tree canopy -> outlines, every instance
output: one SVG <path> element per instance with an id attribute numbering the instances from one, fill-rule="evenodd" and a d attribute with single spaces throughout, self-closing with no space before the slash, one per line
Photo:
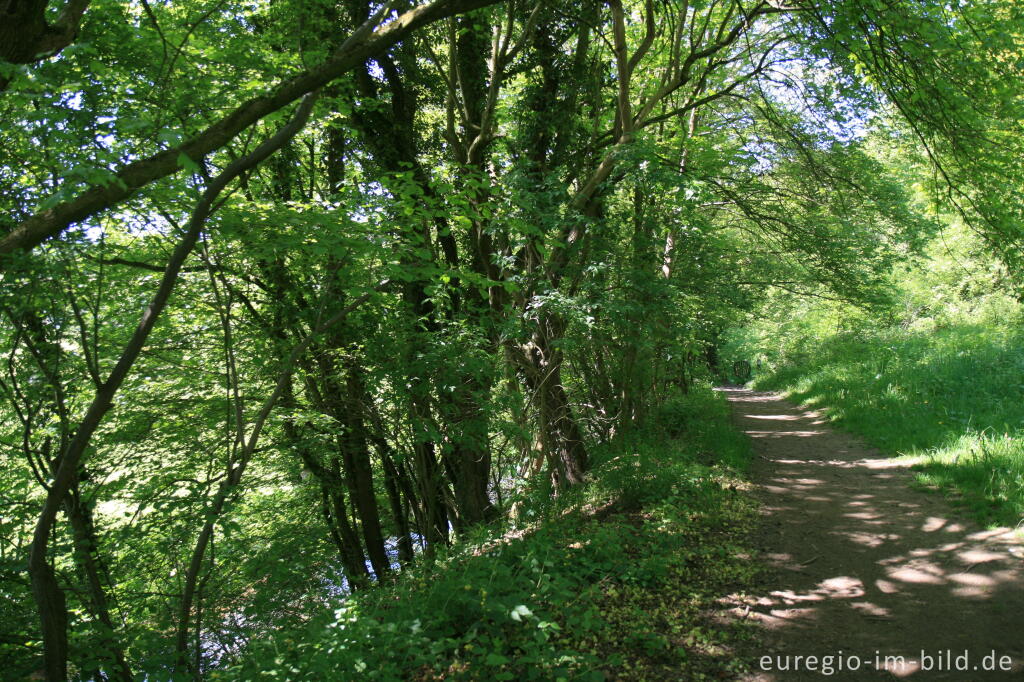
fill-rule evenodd
<path id="1" fill-rule="evenodd" d="M 354 0 L 243 0 L 11 2 L 0 35 L 0 351 L 0 525 L 0 653 L 26 675 L 41 667 L 49 679 L 199 678 L 247 655 L 247 645 L 283 623 L 302 623 L 332 595 L 368 589 L 503 516 L 526 494 L 562 495 L 586 480 L 593 447 L 638 427 L 659 405 L 718 367 L 721 334 L 775 291 L 842 300 L 869 310 L 892 300 L 887 275 L 936 233 L 935 215 L 920 197 L 955 213 L 1002 262 L 1016 293 L 1024 284 L 1022 87 L 1024 7 L 1015 2 L 702 0 L 435 0 L 427 4 Z"/>

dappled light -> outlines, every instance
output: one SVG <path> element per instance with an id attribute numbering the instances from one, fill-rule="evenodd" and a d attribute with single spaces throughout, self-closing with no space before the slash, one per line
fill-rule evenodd
<path id="1" fill-rule="evenodd" d="M 1020 670 L 1020 563 L 1024 550 L 1005 531 L 981 531 L 907 483 L 959 496 L 980 523 L 1014 525 L 1024 519 L 1024 12 L 1023 0 L 407 0 L 0 0 L 0 677 L 54 682 L 568 680 L 585 682 L 739 679 L 767 652 L 809 646 L 871 651 L 992 644 Z M 917 664 L 873 663 L 899 677 L 931 669 L 924 653 Z M 745 389 L 774 382 L 803 407 Z M 838 425 L 861 435 L 877 452 L 832 430 Z M 760 672 L 790 677 L 793 661 Z M 755 583 L 765 565 L 781 577 Z"/>
<path id="2" fill-rule="evenodd" d="M 794 365 L 785 364 L 758 379 L 758 387 L 785 388 L 791 400 L 822 407 L 817 414 L 800 409 L 805 424 L 819 425 L 833 421 L 860 434 L 887 454 L 906 456 L 906 464 L 914 469 L 917 480 L 927 486 L 953 492 L 977 516 L 990 523 L 1014 526 L 1024 518 L 1024 421 L 1020 398 L 1020 372 L 1024 365 L 1019 324 L 1014 324 L 1014 307 L 995 325 L 970 324 L 971 316 L 928 333 L 879 329 L 854 334 L 838 333 L 816 341 L 814 355 Z M 766 420 L 779 421 L 779 414 L 754 415 L 753 437 L 776 437 L 763 431 Z M 1010 305 L 1001 292 L 991 292 L 989 305 Z M 872 466 L 889 467 L 886 459 Z"/>
<path id="3" fill-rule="evenodd" d="M 909 487 L 908 461 L 883 458 L 851 436 L 830 429 L 803 430 L 820 415 L 791 408 L 774 394 L 735 389 L 724 389 L 736 410 L 738 425 L 755 440 L 755 474 L 764 508 L 763 556 L 773 568 L 761 591 L 727 600 L 734 614 L 761 629 L 778 653 L 827 655 L 842 651 L 869 661 L 855 679 L 884 679 L 888 676 L 935 679 L 935 671 L 922 669 L 921 652 L 953 651 L 955 656 L 969 651 L 978 666 L 991 651 L 1012 657 L 1014 674 L 1024 673 L 1024 645 L 1019 636 L 1020 613 L 1024 613 L 1024 564 L 1018 556 L 1022 538 L 1010 528 L 981 529 L 956 517 L 942 498 Z M 950 670 L 941 679 L 1007 679 L 1007 673 L 971 669 L 969 676 Z M 764 680 L 803 679 L 798 672 L 758 671 L 749 679 Z M 884 660 L 884 656 L 903 657 L 901 664 Z M 876 652 L 881 656 L 881 672 L 874 667 Z M 765 430 L 765 423 L 778 424 L 775 433 Z M 808 679 L 820 679 L 820 674 L 806 673 Z"/>

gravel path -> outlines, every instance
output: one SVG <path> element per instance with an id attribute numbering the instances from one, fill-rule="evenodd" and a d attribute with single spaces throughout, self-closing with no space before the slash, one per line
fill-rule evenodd
<path id="1" fill-rule="evenodd" d="M 1024 548 L 1008 529 L 984 530 L 961 517 L 941 496 L 912 489 L 907 465 L 884 457 L 855 437 L 830 428 L 821 414 L 791 405 L 776 394 L 725 388 L 737 425 L 752 437 L 756 454 L 751 473 L 763 511 L 763 523 L 754 540 L 769 567 L 755 594 L 730 597 L 732 616 L 750 621 L 760 630 L 765 651 L 756 651 L 755 669 L 767 668 L 745 678 L 752 681 L 832 679 L 990 680 L 1024 679 Z M 818 656 L 799 661 L 794 656 Z"/>

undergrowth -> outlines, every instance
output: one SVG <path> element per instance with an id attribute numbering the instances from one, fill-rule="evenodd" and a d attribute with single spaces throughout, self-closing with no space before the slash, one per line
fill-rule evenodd
<path id="1" fill-rule="evenodd" d="M 278 633 L 273 639 L 252 644 L 239 664 L 215 674 L 216 679 L 261 680 L 392 680 L 487 679 L 492 680 L 721 679 L 742 667 L 730 648 L 746 635 L 740 629 L 714 624 L 705 616 L 720 596 L 749 582 L 754 569 L 741 544 L 753 515 L 752 503 L 739 490 L 737 474 L 748 458 L 748 443 L 729 426 L 727 405 L 709 390 L 671 400 L 647 428 L 627 435 L 594 452 L 595 464 L 589 485 L 554 502 L 532 502 L 531 514 L 519 513 L 520 524 L 491 530 L 488 537 L 468 542 L 404 572 L 391 584 L 340 599 L 303 630 Z"/>
<path id="2" fill-rule="evenodd" d="M 832 419 L 890 455 L 917 456 L 916 475 L 921 484 L 946 492 L 984 523 L 1017 526 L 1024 518 L 1024 335 L 1017 329 L 987 324 L 961 324 L 924 331 L 881 329 L 833 334 L 800 344 L 802 350 L 754 381 L 756 387 L 783 390 L 788 396 L 805 404 L 822 407 Z"/>

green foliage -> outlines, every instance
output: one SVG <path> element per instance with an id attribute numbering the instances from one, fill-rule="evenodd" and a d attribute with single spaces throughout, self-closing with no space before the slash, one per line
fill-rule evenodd
<path id="1" fill-rule="evenodd" d="M 461 546 L 403 574 L 395 584 L 345 598 L 328 609 L 307 629 L 278 632 L 271 640 L 252 644 L 241 664 L 214 675 L 214 679 L 473 679 L 600 680 L 625 674 L 638 677 L 670 673 L 698 680 L 742 665 L 715 659 L 725 645 L 740 634 L 703 622 L 701 613 L 725 587 L 747 582 L 753 566 L 739 558 L 742 533 L 752 514 L 752 504 L 738 492 L 734 471 L 720 465 L 701 464 L 713 454 L 740 464 L 747 458 L 746 442 L 737 437 L 723 442 L 716 436 L 729 430 L 727 407 L 720 398 L 706 390 L 675 401 L 662 412 L 666 421 L 697 426 L 669 436 L 656 426 L 604 447 L 590 484 L 571 500 L 548 501 L 539 521 L 508 529 L 477 543 Z"/>
<path id="2" fill-rule="evenodd" d="M 718 632 L 695 626 L 694 613 L 741 562 L 721 558 L 744 506 L 723 482 L 745 464 L 745 445 L 704 383 L 756 351 L 772 364 L 815 361 L 825 329 L 868 331 L 861 341 L 902 347 L 904 337 L 864 321 L 864 310 L 911 335 L 1014 309 L 997 291 L 1021 283 L 1021 9 L 1011 0 L 976 3 L 839 1 L 815 10 L 758 0 L 707 2 L 500 3 L 448 17 L 461 3 L 442 0 L 410 21 L 349 35 L 379 3 L 326 0 L 125 2 L 92 0 L 67 46 L 0 69 L 0 382 L 0 620 L 8 626 L 0 646 L 16 675 L 30 675 L 43 643 L 25 570 L 34 526 L 55 524 L 33 570 L 53 594 L 35 606 L 66 601 L 71 651 L 49 642 L 50 677 L 98 678 L 201 678 L 232 663 L 235 674 L 410 677 L 699 676 L 717 655 Z M 278 132 L 305 88 L 319 91 L 308 122 L 276 155 L 248 169 L 217 197 L 154 328 L 136 353 L 123 353 L 210 181 Z M 938 240 L 924 250 L 942 266 L 893 287 L 892 269 L 910 265 L 937 228 L 931 212 L 950 211 L 986 237 L 977 242 L 966 227 L 943 232 L 959 259 L 942 259 Z M 760 339 L 723 348 L 724 334 L 754 313 L 778 322 L 782 344 Z M 991 430 L 960 448 L 991 469 L 1016 442 Z M 848 303 L 858 308 L 791 307 L 786 292 Z M 85 449 L 73 449 L 91 404 L 104 416 Z M 992 497 L 1012 497 L 1011 473 L 986 482 Z M 116 396 L 103 395 L 112 371 L 132 364 Z M 901 389 L 913 370 L 891 361 Z M 314 75 L 327 62 L 330 83 Z"/>
<path id="3" fill-rule="evenodd" d="M 745 436 L 737 431 L 732 424 L 728 405 L 716 395 L 704 390 L 697 390 L 690 394 L 681 396 L 677 395 L 666 401 L 656 412 L 652 421 L 657 432 L 666 434 L 670 438 L 682 437 L 693 446 L 693 455 L 698 461 L 706 464 L 721 463 L 738 472 L 745 472 L 749 459 L 749 444 Z"/>
<path id="4" fill-rule="evenodd" d="M 890 454 L 920 456 L 919 480 L 956 494 L 981 520 L 1015 526 L 1024 518 L 1024 416 L 1020 376 L 1024 368 L 1023 335 L 1018 331 L 976 325 L 952 327 L 932 332 L 879 330 L 813 339 L 816 350 L 805 354 L 799 363 L 784 366 L 754 384 L 759 387 L 784 389 L 793 399 L 826 409 L 831 418 Z"/>
<path id="5" fill-rule="evenodd" d="M 888 320 L 818 302 L 779 301 L 771 316 L 734 334 L 731 353 L 761 358 L 767 371 L 753 381 L 756 387 L 784 390 L 794 399 L 822 409 L 839 424 L 862 436 L 888 454 L 916 457 L 917 480 L 950 493 L 983 521 L 1016 526 L 1024 516 L 1024 411 L 1022 407 L 1024 360 L 1023 314 L 1020 305 L 1000 291 L 1000 268 L 977 251 L 977 239 L 953 226 L 928 246 L 929 259 L 916 268 L 898 270 L 893 276 L 897 291 Z"/>

